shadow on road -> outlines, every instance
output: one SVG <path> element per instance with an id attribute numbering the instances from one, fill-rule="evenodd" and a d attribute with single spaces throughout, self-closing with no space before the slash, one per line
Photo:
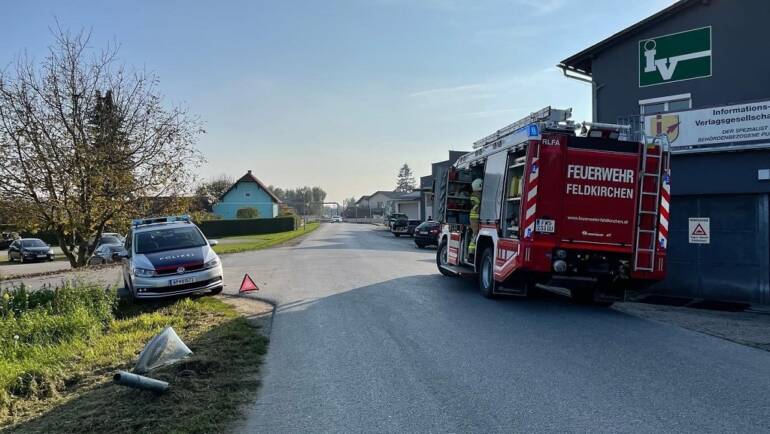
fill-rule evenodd
<path id="1" fill-rule="evenodd" d="M 609 308 L 579 305 L 566 298 L 538 292 L 527 298 L 484 299 L 472 279 L 450 278 L 435 274 L 398 277 L 316 299 L 307 299 L 278 307 L 265 387 L 266 401 L 258 404 L 248 429 L 278 432 L 358 430 L 364 425 L 335 426 L 349 414 L 365 416 L 368 431 L 454 431 L 497 432 L 502 427 L 543 427 L 609 430 L 617 421 L 586 419 L 586 414 L 618 415 L 626 430 L 665 431 L 671 420 L 685 421 L 691 429 L 749 428 L 766 420 L 766 413 L 756 401 L 770 386 L 770 366 L 763 366 L 767 356 L 747 353 L 748 349 L 670 326 L 643 320 Z M 748 363 L 751 367 L 750 379 L 734 369 L 735 364 Z M 514 403 L 526 412 L 505 412 L 505 403 Z M 617 409 L 634 409 L 635 418 L 622 417 Z M 751 390 L 745 395 L 735 393 L 736 383 Z M 741 415 L 726 413 L 724 408 L 742 408 Z M 554 412 L 559 413 L 558 425 L 550 425 Z M 290 418 L 288 414 L 304 414 L 306 418 Z M 713 414 L 721 415 L 716 427 Z"/>

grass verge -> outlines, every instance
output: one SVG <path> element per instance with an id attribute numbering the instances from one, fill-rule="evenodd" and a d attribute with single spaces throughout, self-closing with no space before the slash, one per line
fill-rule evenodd
<path id="1" fill-rule="evenodd" d="M 257 375 L 268 341 L 230 306 L 213 297 L 190 298 L 159 303 L 119 304 L 115 295 L 96 286 L 83 285 L 48 291 L 3 293 L 0 353 L 0 426 L 5 426 L 9 432 L 85 432 L 118 433 L 129 432 L 188 433 L 219 432 L 238 414 L 238 405 L 253 398 L 259 383 Z M 148 376 L 170 382 L 170 391 L 160 396 L 111 384 L 111 375 L 118 369 L 130 370 L 144 344 L 167 325 L 171 325 L 193 352 L 192 356 L 177 364 L 152 371 Z"/>
<path id="2" fill-rule="evenodd" d="M 0 267 L 6 266 L 19 265 L 24 265 L 18 261 L 12 262 L 7 260 L 7 256 L 6 256 L 0 251 L 0 255 L 3 255 L 3 259 L 0 259 Z M 58 255 L 54 257 L 53 262 L 59 262 L 68 261 L 65 255 Z M 35 264 L 48 262 L 50 261 L 42 261 L 40 262 L 27 262 L 23 264 Z"/>
<path id="3" fill-rule="evenodd" d="M 308 223 L 304 228 L 300 228 L 296 230 L 276 233 L 244 236 L 226 237 L 217 240 L 221 243 L 213 248 L 218 254 L 235 253 L 247 251 L 258 250 L 274 246 L 311 232 L 319 227 L 319 223 Z"/>

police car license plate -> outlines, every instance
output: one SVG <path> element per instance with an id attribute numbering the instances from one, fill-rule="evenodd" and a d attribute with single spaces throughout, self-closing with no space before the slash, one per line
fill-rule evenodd
<path id="1" fill-rule="evenodd" d="M 555 233 L 555 220 L 551 219 L 537 219 L 535 225 L 535 231 L 542 233 Z"/>
<path id="2" fill-rule="evenodd" d="M 186 277 L 188 278 L 171 279 L 170 281 L 170 285 L 173 286 L 187 284 L 195 282 L 195 278 L 191 277 Z"/>

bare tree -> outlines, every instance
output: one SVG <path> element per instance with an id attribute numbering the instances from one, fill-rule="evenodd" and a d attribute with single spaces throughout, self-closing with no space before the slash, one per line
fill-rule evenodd
<path id="1" fill-rule="evenodd" d="M 192 183 L 192 168 L 203 160 L 193 144 L 202 132 L 197 121 L 180 107 L 167 108 L 159 91 L 157 77 L 143 72 L 133 72 L 116 62 L 117 50 L 113 45 L 97 52 L 89 47 L 90 34 L 86 32 L 72 33 L 58 28 L 53 31 L 54 39 L 46 57 L 38 64 L 26 56 L 19 56 L 8 70 L 0 73 L 0 180 L 0 193 L 3 199 L 30 204 L 41 227 L 55 232 L 64 253 L 74 267 L 85 264 L 105 226 L 117 220 L 124 220 L 138 210 L 137 206 L 158 199 L 178 196 Z"/>

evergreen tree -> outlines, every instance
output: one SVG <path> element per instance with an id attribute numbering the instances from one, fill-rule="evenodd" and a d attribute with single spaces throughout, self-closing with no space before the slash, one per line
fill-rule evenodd
<path id="1" fill-rule="evenodd" d="M 395 191 L 402 192 L 412 192 L 415 188 L 415 181 L 413 173 L 411 169 L 406 162 L 400 169 L 397 178 L 397 183 Z"/>

